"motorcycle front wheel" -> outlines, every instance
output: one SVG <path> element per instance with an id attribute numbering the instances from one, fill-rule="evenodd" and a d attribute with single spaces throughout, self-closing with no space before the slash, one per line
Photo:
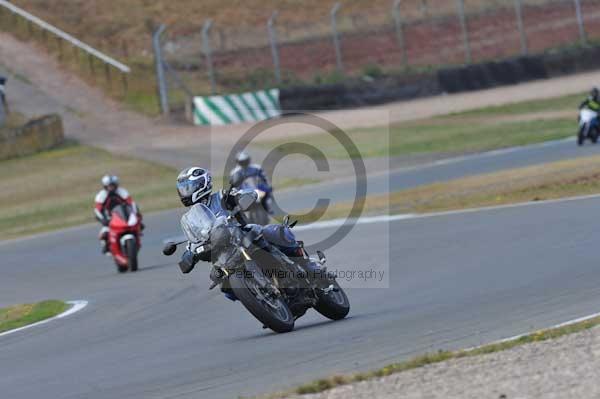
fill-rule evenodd
<path id="1" fill-rule="evenodd" d="M 350 306 L 348 298 L 344 291 L 335 280 L 333 283 L 334 290 L 322 295 L 319 299 L 315 307 L 318 312 L 324 316 L 332 320 L 340 320 L 346 317 L 350 310 Z"/>
<path id="2" fill-rule="evenodd" d="M 138 252 L 136 240 L 130 239 L 126 241 L 125 248 L 125 252 L 128 259 L 128 266 L 129 270 L 134 272 L 138 270 L 138 261 L 137 256 Z"/>
<path id="3" fill-rule="evenodd" d="M 263 288 L 247 273 L 235 273 L 230 276 L 230 285 L 236 296 L 250 313 L 265 326 L 278 333 L 285 333 L 293 330 L 294 326 L 294 316 L 281 296 L 277 296 L 268 292 Z"/>
<path id="4" fill-rule="evenodd" d="M 585 138 L 585 128 L 583 125 L 579 130 L 578 134 L 577 141 L 578 146 L 582 146 L 584 142 Z"/>

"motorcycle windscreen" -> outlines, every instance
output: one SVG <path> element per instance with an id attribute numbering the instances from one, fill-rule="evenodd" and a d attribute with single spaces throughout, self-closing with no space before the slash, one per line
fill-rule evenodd
<path id="1" fill-rule="evenodd" d="M 110 210 L 111 216 L 117 215 L 115 216 L 117 216 L 121 219 L 126 222 L 129 218 L 131 211 L 130 207 L 126 204 L 119 204 L 114 207 Z"/>
<path id="2" fill-rule="evenodd" d="M 182 216 L 181 221 L 181 227 L 189 242 L 196 244 L 205 242 L 209 240 L 211 230 L 216 220 L 214 213 L 207 207 L 203 204 L 196 204 L 187 213 Z"/>

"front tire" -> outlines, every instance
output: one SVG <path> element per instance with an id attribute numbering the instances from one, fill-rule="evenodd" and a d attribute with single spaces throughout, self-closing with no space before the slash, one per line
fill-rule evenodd
<path id="1" fill-rule="evenodd" d="M 577 142 L 578 146 L 582 146 L 584 142 L 585 138 L 585 126 L 582 126 L 579 131 L 578 133 Z"/>
<path id="2" fill-rule="evenodd" d="M 138 253 L 136 240 L 130 239 L 126 241 L 125 248 L 125 252 L 127 256 L 128 260 L 128 267 L 130 271 L 134 272 L 138 270 L 138 264 L 137 253 Z"/>
<path id="3" fill-rule="evenodd" d="M 318 312 L 324 316 L 332 320 L 340 320 L 346 317 L 350 310 L 350 306 L 348 298 L 344 291 L 335 280 L 332 284 L 333 284 L 336 290 L 323 295 L 319 299 L 315 307 Z"/>
<path id="4" fill-rule="evenodd" d="M 590 136 L 590 138 L 592 142 L 592 143 L 596 144 L 598 142 L 599 134 L 598 130 L 595 128 L 591 131 Z"/>
<path id="5" fill-rule="evenodd" d="M 283 333 L 292 331 L 294 327 L 294 318 L 290 309 L 281 297 L 273 298 L 266 298 L 263 290 L 259 288 L 258 283 L 252 278 L 247 278 L 246 273 L 233 273 L 229 280 L 232 289 L 237 297 L 251 314 L 265 326 L 278 333 Z"/>

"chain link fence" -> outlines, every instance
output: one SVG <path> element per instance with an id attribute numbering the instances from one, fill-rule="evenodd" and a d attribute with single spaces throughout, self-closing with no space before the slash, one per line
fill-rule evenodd
<path id="1" fill-rule="evenodd" d="M 563 47 L 590 44 L 600 37 L 600 0 L 429 0 L 395 0 L 386 8 L 373 9 L 366 13 L 345 12 L 344 3 L 335 3 L 328 14 L 302 24 L 279 22 L 282 17 L 276 9 L 262 27 L 242 28 L 215 24 L 208 20 L 198 26 L 197 32 L 186 35 L 171 35 L 168 28 L 161 40 L 158 65 L 165 65 L 165 102 L 178 109 L 190 95 L 226 93 L 302 84 L 320 84 L 333 83 L 350 78 L 374 78 L 387 74 L 399 74 L 409 70 L 415 72 L 446 66 L 472 63 L 540 52 Z"/>

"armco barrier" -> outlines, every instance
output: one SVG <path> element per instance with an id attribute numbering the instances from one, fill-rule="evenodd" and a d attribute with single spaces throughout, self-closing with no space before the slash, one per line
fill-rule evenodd
<path id="1" fill-rule="evenodd" d="M 6 128 L 0 129 L 0 160 L 33 154 L 56 146 L 64 142 L 64 132 L 61 118 L 57 115 L 49 115 L 31 121 L 20 128 Z"/>
<path id="2" fill-rule="evenodd" d="M 281 115 L 281 109 L 279 103 L 279 89 L 271 89 L 262 91 L 218 96 L 196 97 L 193 100 L 193 114 L 194 124 L 199 125 L 223 125 L 247 122 L 257 122 Z"/>

